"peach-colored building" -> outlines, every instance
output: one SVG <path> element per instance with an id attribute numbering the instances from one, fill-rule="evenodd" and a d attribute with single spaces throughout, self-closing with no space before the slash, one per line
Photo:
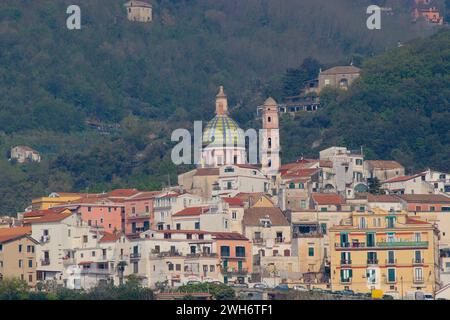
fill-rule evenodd
<path id="1" fill-rule="evenodd" d="M 397 196 L 403 204 L 408 212 L 450 212 L 450 197 L 442 195 L 422 194 L 417 194 L 413 195 L 409 194 L 410 195 L 399 195 Z"/>
<path id="2" fill-rule="evenodd" d="M 239 283 L 248 283 L 252 270 L 252 249 L 250 241 L 244 236 L 238 233 L 212 233 L 213 238 L 216 242 L 218 257 L 224 284 L 232 282 Z"/>
<path id="3" fill-rule="evenodd" d="M 141 232 L 146 231 L 150 229 L 154 226 L 154 198 L 161 192 L 142 192 L 127 199 L 123 202 L 124 206 L 125 214 L 125 234 L 135 234 Z"/>

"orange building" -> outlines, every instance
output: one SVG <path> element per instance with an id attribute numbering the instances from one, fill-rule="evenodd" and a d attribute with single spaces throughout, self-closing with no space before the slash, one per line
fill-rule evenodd
<path id="1" fill-rule="evenodd" d="M 428 7 L 430 8 L 416 8 L 413 12 L 413 21 L 415 22 L 419 20 L 419 19 L 423 17 L 427 22 L 435 24 L 442 25 L 444 24 L 444 18 L 440 15 L 440 11 L 437 8 L 433 7 Z"/>
<path id="2" fill-rule="evenodd" d="M 237 283 L 247 283 L 252 272 L 252 250 L 250 241 L 244 236 L 238 233 L 212 233 L 213 237 L 216 242 L 218 257 L 218 261 L 219 261 L 224 284 L 232 282 Z"/>

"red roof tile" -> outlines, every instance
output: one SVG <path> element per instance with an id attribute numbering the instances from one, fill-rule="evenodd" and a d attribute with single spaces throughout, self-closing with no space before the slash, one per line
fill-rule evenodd
<path id="1" fill-rule="evenodd" d="M 220 240 L 243 240 L 248 241 L 248 240 L 244 235 L 234 232 L 235 233 L 217 232 L 211 232 L 211 234 L 215 239 Z"/>
<path id="2" fill-rule="evenodd" d="M 117 189 L 107 193 L 108 197 L 130 197 L 140 192 L 136 189 Z"/>
<path id="3" fill-rule="evenodd" d="M 9 241 L 26 236 L 31 234 L 31 227 L 27 226 L 26 227 L 6 228 L 0 228 L 0 243 L 8 242 Z"/>
<path id="4" fill-rule="evenodd" d="M 200 215 L 209 211 L 209 208 L 205 207 L 189 207 L 191 208 L 186 208 L 172 215 L 174 216 L 172 217 L 189 216 L 200 216 Z"/>
<path id="5" fill-rule="evenodd" d="M 63 220 L 69 217 L 73 214 L 72 212 L 69 212 L 65 213 L 55 213 L 49 214 L 39 217 L 30 219 L 26 219 L 24 222 L 25 224 L 44 223 L 58 222 Z"/>
<path id="6" fill-rule="evenodd" d="M 340 195 L 336 194 L 321 194 L 315 193 L 317 194 L 312 194 L 313 201 L 318 205 L 339 205 L 346 204 L 344 200 Z"/>
<path id="7" fill-rule="evenodd" d="M 122 234 L 118 232 L 116 233 L 111 233 L 105 232 L 104 231 L 103 236 L 99 241 L 100 243 L 115 242 L 120 239 L 120 238 Z"/>
<path id="8" fill-rule="evenodd" d="M 223 197 L 225 198 L 222 198 L 224 202 L 228 203 L 231 206 L 240 206 L 240 207 L 244 206 L 244 201 L 243 203 L 242 199 L 234 197 L 232 198 Z"/>
<path id="9" fill-rule="evenodd" d="M 422 176 L 424 174 L 416 174 L 418 175 L 407 176 L 403 176 L 397 177 L 387 180 L 381 183 L 384 184 L 389 183 L 402 182 L 411 180 L 418 177 Z"/>

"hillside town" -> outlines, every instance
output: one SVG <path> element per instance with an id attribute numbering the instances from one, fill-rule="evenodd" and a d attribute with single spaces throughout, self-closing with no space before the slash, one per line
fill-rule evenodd
<path id="1" fill-rule="evenodd" d="M 58 191 L 30 200 L 30 205 L 14 217 L 3 217 L 0 221 L 0 279 L 17 278 L 25 280 L 32 289 L 59 286 L 71 289 L 90 289 L 101 283 L 122 284 L 130 274 L 136 276 L 144 287 L 170 290 L 186 284 L 204 282 L 227 284 L 236 288 L 284 288 L 302 291 L 315 290 L 352 295 L 374 294 L 389 295 L 395 299 L 450 298 L 450 174 L 429 169 L 422 172 L 406 172 L 404 165 L 392 160 L 370 160 L 365 158 L 364 149 L 350 150 L 344 146 L 334 146 L 321 151 L 316 159 L 302 158 L 292 163 L 283 163 L 280 139 L 289 139 L 280 135 L 279 106 L 274 99 L 268 98 L 260 110 L 262 121 L 262 152 L 259 165 L 248 164 L 247 151 L 237 123 L 230 117 L 227 96 L 222 86 L 216 98 L 215 116 L 204 129 L 200 164 L 191 171 L 178 175 L 178 185 L 159 190 L 118 189 L 100 193 L 72 193 Z M 348 85 L 337 78 L 336 85 Z M 234 141 L 231 147 L 226 141 Z"/>

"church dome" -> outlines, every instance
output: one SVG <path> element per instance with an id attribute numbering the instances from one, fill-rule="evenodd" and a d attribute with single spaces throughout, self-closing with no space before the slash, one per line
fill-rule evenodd
<path id="1" fill-rule="evenodd" d="M 224 147 L 222 146 L 237 147 L 245 147 L 245 138 L 243 130 L 239 126 L 233 119 L 226 115 L 218 115 L 210 121 L 209 121 L 204 131 L 203 138 L 203 145 L 205 146 Z"/>

